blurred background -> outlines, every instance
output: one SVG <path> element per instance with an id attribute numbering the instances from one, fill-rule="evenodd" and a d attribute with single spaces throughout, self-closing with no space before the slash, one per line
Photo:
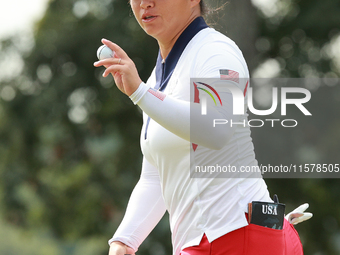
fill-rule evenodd
<path id="1" fill-rule="evenodd" d="M 142 120 L 140 111 L 115 86 L 112 78 L 102 78 L 103 69 L 92 67 L 101 38 L 107 38 L 119 44 L 135 62 L 142 79 L 146 80 L 154 66 L 158 48 L 155 40 L 144 33 L 134 19 L 127 0 L 14 0 L 10 1 L 0 0 L 0 254 L 9 255 L 103 255 L 108 253 L 107 240 L 111 237 L 121 220 L 130 194 L 139 177 L 141 162 L 139 136 Z M 291 77 L 312 78 L 339 78 L 340 72 L 340 0 L 239 0 L 221 1 L 211 0 L 206 2 L 213 11 L 206 18 L 210 25 L 235 40 L 243 51 L 253 77 L 260 78 Z M 265 127 L 252 129 L 255 151 L 260 164 L 340 163 L 340 85 L 333 81 L 325 85 L 310 85 L 306 88 L 312 92 L 312 100 L 306 105 L 313 117 L 292 112 L 299 121 L 298 127 L 291 129 Z M 270 192 L 278 194 L 281 202 L 286 203 L 288 212 L 303 203 L 308 202 L 315 217 L 297 227 L 307 255 L 326 255 L 340 254 L 340 201 L 340 179 L 305 178 L 301 179 L 266 179 Z M 167 214 L 140 248 L 138 254 L 171 255 L 171 243 Z M 257 101 L 261 103 L 261 88 L 253 87 L 259 91 Z"/>

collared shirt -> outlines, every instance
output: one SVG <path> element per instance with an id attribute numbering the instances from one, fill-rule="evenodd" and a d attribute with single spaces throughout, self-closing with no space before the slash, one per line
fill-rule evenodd
<path id="1" fill-rule="evenodd" d="M 195 149 L 188 139 L 184 139 L 169 131 L 166 127 L 159 124 L 164 119 L 169 122 L 185 126 L 191 120 L 176 118 L 176 114 L 188 109 L 181 109 L 181 105 L 171 104 L 171 102 L 190 102 L 190 78 L 219 78 L 226 73 L 220 70 L 231 70 L 238 73 L 240 78 L 250 78 L 246 63 L 241 52 L 233 41 L 211 28 L 204 28 L 195 34 L 186 47 L 179 51 L 180 55 L 166 86 L 161 95 L 150 93 L 145 93 L 149 87 L 156 88 L 158 81 L 156 67 L 145 85 L 141 84 L 139 89 L 134 93 L 142 95 L 136 102 L 144 111 L 143 118 L 144 122 L 141 133 L 141 146 L 144 157 L 141 180 L 132 194 L 126 214 L 121 225 L 111 240 L 119 240 L 136 249 L 164 213 L 165 208 L 169 212 L 174 254 L 178 255 L 183 248 L 199 244 L 202 237 L 205 233 L 210 242 L 225 234 L 248 224 L 245 215 L 247 204 L 252 201 L 271 201 L 266 185 L 262 178 L 190 178 L 190 161 L 193 154 L 196 165 L 207 165 L 212 164 L 242 166 L 257 166 L 249 127 L 238 126 L 226 145 L 221 150 L 214 150 L 199 145 Z M 238 82 L 240 89 L 246 91 L 246 83 Z M 148 114 L 154 118 L 148 122 Z M 147 137 L 144 136 L 147 128 Z M 177 49 L 175 44 L 173 51 Z M 188 33 L 190 29 L 183 32 Z"/>

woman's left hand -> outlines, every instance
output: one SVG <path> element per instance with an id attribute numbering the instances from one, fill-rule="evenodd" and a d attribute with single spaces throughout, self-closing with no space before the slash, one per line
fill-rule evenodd
<path id="1" fill-rule="evenodd" d="M 124 93 L 129 96 L 133 94 L 137 89 L 142 81 L 139 76 L 138 72 L 134 63 L 128 56 L 123 49 L 116 44 L 106 39 L 102 39 L 102 43 L 108 47 L 115 52 L 114 58 L 109 58 L 98 61 L 93 64 L 97 67 L 105 65 L 106 69 L 103 74 L 103 77 L 107 77 L 111 73 L 115 81 L 117 87 Z"/>

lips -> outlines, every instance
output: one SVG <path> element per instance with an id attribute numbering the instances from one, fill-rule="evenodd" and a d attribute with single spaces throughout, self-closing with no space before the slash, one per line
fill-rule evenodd
<path id="1" fill-rule="evenodd" d="M 144 14 L 142 17 L 142 21 L 145 22 L 150 22 L 157 18 L 157 16 L 155 15 L 148 14 Z"/>
<path id="2" fill-rule="evenodd" d="M 146 19 L 150 19 L 156 16 L 147 16 L 144 18 L 142 19 L 148 20 Z"/>

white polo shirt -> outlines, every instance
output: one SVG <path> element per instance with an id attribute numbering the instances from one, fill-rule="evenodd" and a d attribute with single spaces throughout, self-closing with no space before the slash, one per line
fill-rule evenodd
<path id="1" fill-rule="evenodd" d="M 204 123 L 197 123 L 198 135 L 190 135 L 190 112 L 189 108 L 190 94 L 190 78 L 221 78 L 221 70 L 229 70 L 238 74 L 240 78 L 249 78 L 247 66 L 240 50 L 230 39 L 211 28 L 205 28 L 196 34 L 184 49 L 165 89 L 162 93 L 151 90 L 156 84 L 156 75 L 154 70 L 146 84 L 142 83 L 131 99 L 140 106 L 143 111 L 144 124 L 142 128 L 140 141 L 144 159 L 141 180 L 137 185 L 131 197 L 124 220 L 110 242 L 117 240 L 122 241 L 136 250 L 140 244 L 163 215 L 165 209 L 169 212 L 173 246 L 175 255 L 179 254 L 181 250 L 189 246 L 198 245 L 204 233 L 210 242 L 225 234 L 248 224 L 245 215 L 247 204 L 252 201 L 271 201 L 266 185 L 262 178 L 190 178 L 190 162 L 199 165 L 215 164 L 239 166 L 257 166 L 249 127 L 238 125 L 232 129 L 227 130 L 228 134 L 220 134 Z M 242 90 L 246 89 L 246 79 L 240 79 L 237 84 Z M 220 149 L 212 149 L 220 140 L 224 142 Z M 228 95 L 222 96 L 224 100 L 228 99 Z M 198 145 L 194 151 L 193 142 Z M 221 111 L 221 117 L 226 113 Z M 147 125 L 149 115 L 151 119 Z M 222 136 L 227 138 L 218 139 Z"/>

